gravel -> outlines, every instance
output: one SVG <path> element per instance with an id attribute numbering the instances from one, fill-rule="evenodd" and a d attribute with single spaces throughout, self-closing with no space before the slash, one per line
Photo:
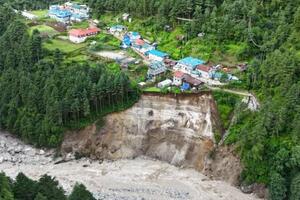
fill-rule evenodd
<path id="1" fill-rule="evenodd" d="M 258 199 L 252 195 L 245 194 L 236 188 L 222 181 L 214 181 L 199 173 L 192 169 L 181 169 L 163 162 L 142 157 L 132 160 L 102 161 L 104 162 L 94 161 L 85 158 L 78 160 L 73 160 L 66 162 L 57 162 L 60 158 L 54 159 L 54 150 L 37 149 L 23 143 L 17 139 L 6 133 L 0 133 L 0 171 L 4 171 L 7 175 L 13 178 L 20 172 L 24 173 L 28 176 L 34 179 L 38 179 L 41 175 L 46 174 L 56 177 L 65 190 L 69 193 L 76 182 L 84 183 L 97 199 L 102 200 L 199 200 L 247 200 Z"/>

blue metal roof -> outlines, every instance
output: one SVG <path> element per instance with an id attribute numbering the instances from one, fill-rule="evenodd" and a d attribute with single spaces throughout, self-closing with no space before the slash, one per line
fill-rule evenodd
<path id="1" fill-rule="evenodd" d="M 179 61 L 180 64 L 182 64 L 192 67 L 196 67 L 197 65 L 204 64 L 205 62 L 205 61 L 195 58 L 191 57 L 187 57 Z"/>
<path id="2" fill-rule="evenodd" d="M 184 82 L 182 86 L 181 85 L 181 90 L 186 91 L 184 90 L 189 90 L 190 88 L 190 84 L 185 82 Z"/>
<path id="3" fill-rule="evenodd" d="M 50 9 L 49 12 L 51 14 L 53 14 L 60 18 L 70 17 L 72 14 L 70 11 L 66 10 L 52 9 Z"/>
<path id="4" fill-rule="evenodd" d="M 155 50 L 151 50 L 147 52 L 146 51 L 146 55 L 147 55 L 151 54 L 159 57 L 163 57 L 161 58 L 168 56 L 168 54 L 160 51 L 158 50 L 153 49 Z"/>
<path id="5" fill-rule="evenodd" d="M 137 32 L 132 32 L 132 34 L 131 32 L 132 36 L 137 36 L 141 35 Z"/>
<path id="6" fill-rule="evenodd" d="M 153 69 L 165 68 L 165 64 L 163 62 L 157 61 L 155 61 L 150 64 L 150 68 Z"/>

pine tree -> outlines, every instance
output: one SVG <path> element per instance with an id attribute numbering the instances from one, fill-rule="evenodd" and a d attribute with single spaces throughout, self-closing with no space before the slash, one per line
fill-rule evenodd
<path id="1" fill-rule="evenodd" d="M 96 200 L 93 196 L 91 192 L 88 191 L 84 185 L 80 184 L 77 183 L 74 187 L 72 192 L 68 198 L 68 200 Z"/>
<path id="2" fill-rule="evenodd" d="M 13 192 L 16 200 L 33 200 L 37 193 L 37 183 L 26 177 L 23 173 L 19 173 L 17 176 L 15 181 L 13 185 Z"/>

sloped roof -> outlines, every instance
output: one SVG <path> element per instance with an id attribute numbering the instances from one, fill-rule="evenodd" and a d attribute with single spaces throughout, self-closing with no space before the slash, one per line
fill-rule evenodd
<path id="1" fill-rule="evenodd" d="M 197 68 L 197 69 L 201 71 L 208 72 L 211 70 L 211 67 L 206 65 L 200 64 L 202 65 L 198 65 Z"/>
<path id="2" fill-rule="evenodd" d="M 145 41 L 141 39 L 136 39 L 135 42 L 137 45 L 141 45 L 141 46 L 145 44 Z"/>
<path id="3" fill-rule="evenodd" d="M 191 76 L 187 74 L 185 74 L 183 78 L 185 82 L 186 82 L 194 86 L 198 86 L 202 84 L 203 82 L 195 78 L 194 78 Z"/>
<path id="4" fill-rule="evenodd" d="M 193 67 L 196 67 L 198 65 L 203 64 L 206 62 L 204 61 L 203 60 L 191 57 L 187 57 L 179 61 L 179 63 Z"/>
<path id="5" fill-rule="evenodd" d="M 182 77 L 186 74 L 184 72 L 180 71 L 176 71 L 175 73 L 174 71 L 174 76 L 178 78 L 184 78 Z"/>
<path id="6" fill-rule="evenodd" d="M 156 56 L 159 57 L 163 57 L 161 58 L 168 56 L 168 54 L 160 51 L 158 50 L 153 49 L 153 50 L 148 51 L 147 54 L 151 54 Z"/>
<path id="7" fill-rule="evenodd" d="M 80 37 L 98 33 L 99 31 L 100 33 L 100 29 L 95 27 L 91 28 L 85 29 L 73 29 L 69 31 L 69 34 L 73 36 Z"/>

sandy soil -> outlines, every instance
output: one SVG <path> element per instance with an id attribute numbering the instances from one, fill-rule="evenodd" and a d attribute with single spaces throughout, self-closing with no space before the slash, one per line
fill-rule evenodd
<path id="1" fill-rule="evenodd" d="M 212 200 L 246 200 L 257 199 L 253 196 L 244 194 L 239 190 L 222 181 L 213 181 L 192 169 L 181 169 L 160 161 L 151 160 L 148 158 L 143 157 L 132 160 L 119 160 L 114 162 L 106 161 L 101 163 L 84 159 L 76 161 L 75 160 L 60 164 L 55 164 L 51 156 L 53 152 L 35 149 L 6 134 L 1 133 L 0 136 L 0 171 L 4 171 L 8 176 L 15 177 L 20 171 L 32 178 L 37 179 L 44 174 L 48 174 L 56 177 L 65 189 L 69 192 L 76 182 L 80 182 L 86 185 L 89 190 L 92 191 L 97 199 L 114 200 Z"/>

